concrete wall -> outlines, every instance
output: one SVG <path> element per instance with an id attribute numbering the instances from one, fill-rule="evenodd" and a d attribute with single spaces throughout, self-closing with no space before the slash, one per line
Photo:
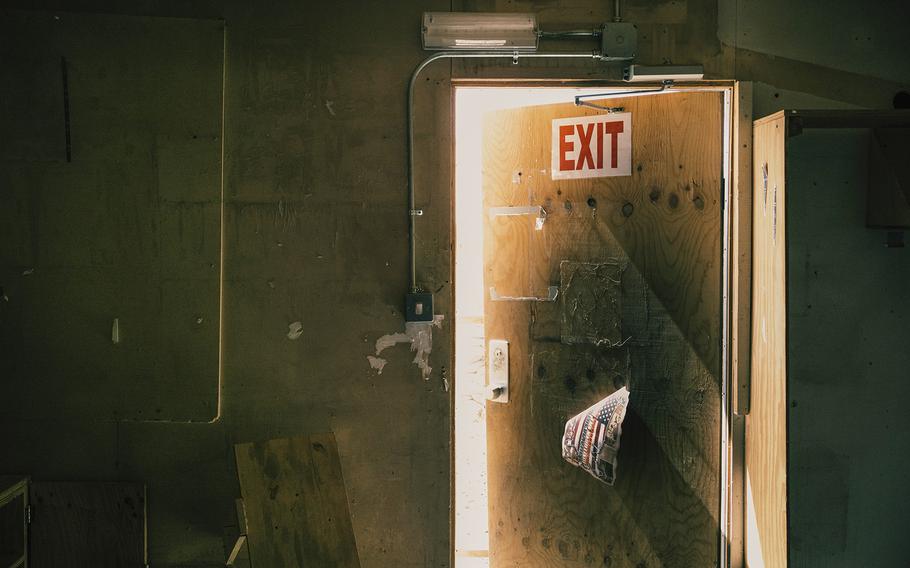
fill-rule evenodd
<path id="1" fill-rule="evenodd" d="M 441 378 L 451 369 L 451 326 L 446 322 L 435 334 L 431 378 L 423 382 L 404 344 L 383 352 L 388 362 L 380 376 L 367 362 L 378 337 L 403 330 L 402 299 L 407 286 L 405 88 L 412 69 L 425 56 L 419 49 L 418 20 L 424 10 L 529 10 L 538 12 L 543 24 L 577 27 L 610 20 L 613 3 L 585 1 L 343 2 L 144 1 L 132 2 L 86 0 L 66 2 L 17 2 L 20 8 L 175 17 L 222 18 L 226 21 L 224 159 L 225 218 L 222 417 L 212 424 L 126 422 L 87 415 L 38 420 L 0 415 L 6 446 L 0 458 L 0 470 L 26 472 L 43 479 L 137 479 L 149 482 L 150 554 L 152 566 L 217 566 L 223 562 L 222 528 L 230 522 L 233 497 L 239 494 L 232 453 L 233 443 L 332 429 L 337 435 L 361 561 L 367 567 L 449 566 L 450 403 Z M 828 3 L 809 6 L 787 25 L 800 40 L 781 41 L 779 20 L 793 8 L 786 2 L 672 0 L 664 2 L 626 1 L 626 18 L 640 24 L 641 63 L 704 63 L 712 77 L 761 81 L 756 104 L 763 112 L 807 94 L 843 104 L 885 108 L 900 85 L 908 83 L 902 20 L 885 8 L 852 12 L 853 2 L 834 3 L 852 22 L 830 30 L 815 21 L 831 22 Z M 438 296 L 437 312 L 451 319 L 451 76 L 526 76 L 618 78 L 618 69 L 594 67 L 455 65 L 440 62 L 426 71 L 417 91 L 418 205 L 427 212 L 419 221 L 419 282 Z M 866 29 L 867 40 L 841 46 L 831 37 L 851 33 L 854 27 Z M 287 337 L 288 323 L 301 321 L 304 333 L 295 341 Z M 44 356 L 61 357 L 50 341 Z M 104 398 L 108 391 L 100 386 L 91 395 Z M 830 56 L 846 50 L 852 55 L 842 59 Z"/>
<path id="2" fill-rule="evenodd" d="M 905 409 L 910 398 L 908 334 L 907 323 L 910 318 L 910 249 L 885 247 L 886 231 L 866 229 L 866 192 L 869 181 L 869 148 L 872 132 L 867 129 L 808 129 L 787 142 L 787 211 L 788 323 L 788 499 L 791 566 L 795 568 L 867 566 L 871 568 L 895 567 L 905 562 L 910 549 L 903 527 L 910 523 L 910 511 L 906 506 L 905 472 L 910 465 L 910 417 Z"/>

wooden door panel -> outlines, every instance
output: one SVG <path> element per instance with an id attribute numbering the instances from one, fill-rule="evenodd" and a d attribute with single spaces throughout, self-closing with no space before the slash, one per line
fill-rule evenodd
<path id="1" fill-rule="evenodd" d="M 746 536 L 746 560 L 753 566 L 787 567 L 788 536 L 787 531 L 787 392 L 786 378 L 787 360 L 786 297 L 786 238 L 785 207 L 786 185 L 785 117 L 777 117 L 756 121 L 754 130 L 753 209 L 753 255 L 752 338 L 752 382 L 750 412 L 746 419 L 745 479 L 746 487 L 746 514 L 749 521 L 749 532 Z"/>
<path id="2" fill-rule="evenodd" d="M 545 280 L 532 273 L 529 258 L 534 229 L 534 217 L 526 215 L 496 215 L 488 218 L 492 239 L 501 245 L 491 252 L 490 261 L 485 267 L 487 289 L 494 288 L 499 295 L 511 297 L 524 297 L 533 296 L 545 289 Z"/>
<path id="3" fill-rule="evenodd" d="M 510 403 L 487 405 L 491 566 L 646 566 L 709 567 L 717 561 L 719 529 L 720 404 L 722 95 L 716 92 L 669 94 L 610 101 L 632 113 L 632 176 L 554 181 L 550 179 L 551 120 L 598 113 L 569 104 L 508 110 L 487 115 L 484 130 L 484 207 L 543 206 L 547 214 L 543 230 L 515 233 L 514 242 L 490 220 L 485 222 L 484 249 L 485 273 L 515 250 L 526 255 L 528 276 L 535 286 L 559 286 L 557 302 L 495 302 L 486 297 L 484 318 L 486 338 L 510 341 Z M 608 487 L 561 459 L 560 441 L 565 420 L 624 385 L 630 385 L 631 403 L 623 429 L 616 486 Z"/>

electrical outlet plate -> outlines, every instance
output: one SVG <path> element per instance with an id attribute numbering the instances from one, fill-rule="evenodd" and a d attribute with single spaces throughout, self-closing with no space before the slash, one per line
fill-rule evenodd
<path id="1" fill-rule="evenodd" d="M 495 402 L 502 403 L 509 403 L 509 341 L 496 339 L 488 342 L 488 399 Z"/>

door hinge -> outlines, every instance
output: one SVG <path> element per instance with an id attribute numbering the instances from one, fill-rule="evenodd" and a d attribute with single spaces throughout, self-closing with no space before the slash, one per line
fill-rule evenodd
<path id="1" fill-rule="evenodd" d="M 721 207 L 721 211 L 725 210 L 727 201 L 726 196 L 726 178 L 722 177 L 720 181 L 721 185 L 720 190 Z"/>
<path id="2" fill-rule="evenodd" d="M 25 508 L 25 516 L 26 524 L 30 525 L 32 522 L 32 505 L 28 504 Z"/>

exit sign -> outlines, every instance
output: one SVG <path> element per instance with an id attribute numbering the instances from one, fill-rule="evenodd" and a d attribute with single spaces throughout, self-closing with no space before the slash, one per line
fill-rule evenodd
<path id="1" fill-rule="evenodd" d="M 552 180 L 590 178 L 631 175 L 631 112 L 559 119 L 552 120 Z"/>

